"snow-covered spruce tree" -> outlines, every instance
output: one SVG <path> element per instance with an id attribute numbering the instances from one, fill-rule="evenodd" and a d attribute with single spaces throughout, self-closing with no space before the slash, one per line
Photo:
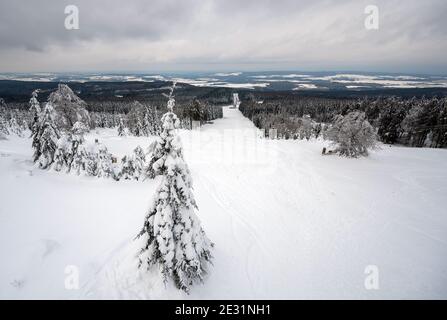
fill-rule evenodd
<path id="1" fill-rule="evenodd" d="M 4 114 L 2 113 L 6 112 L 6 104 L 3 98 L 0 98 L 0 114 Z"/>
<path id="2" fill-rule="evenodd" d="M 34 149 L 34 161 L 36 161 L 36 156 L 40 156 L 40 138 L 38 134 L 40 122 L 41 111 L 40 104 L 37 98 L 38 94 L 38 90 L 36 90 L 32 92 L 31 100 L 30 98 L 29 104 L 30 106 L 29 111 L 31 114 L 31 120 L 29 128 L 31 130 L 32 144 L 32 145 Z"/>
<path id="3" fill-rule="evenodd" d="M 127 155 L 122 158 L 121 163 L 120 179 L 130 180 L 134 179 L 135 173 L 134 157 L 132 156 Z"/>
<path id="4" fill-rule="evenodd" d="M 151 122 L 149 108 L 146 106 L 145 105 L 144 113 L 142 121 L 142 132 L 144 136 L 150 136 L 152 133 Z"/>
<path id="5" fill-rule="evenodd" d="M 1 115 L 5 116 L 7 112 L 7 107 L 6 103 L 3 98 L 0 98 L 0 115 Z"/>
<path id="6" fill-rule="evenodd" d="M 83 122 L 77 121 L 73 126 L 71 130 L 72 149 L 72 153 L 73 157 L 71 160 L 70 167 L 74 159 L 75 155 L 79 153 L 78 152 L 80 148 L 85 141 L 84 135 L 89 131 L 89 129 Z"/>
<path id="7" fill-rule="evenodd" d="M 142 148 L 138 146 L 134 149 L 132 157 L 133 156 L 134 175 L 134 179 L 139 180 L 143 179 L 144 174 L 146 157 L 144 152 Z"/>
<path id="8" fill-rule="evenodd" d="M 146 106 L 137 101 L 134 101 L 131 106 L 131 109 L 127 116 L 127 122 L 128 128 L 130 133 L 136 136 L 148 136 L 156 134 L 159 132 L 159 128 L 157 112 L 155 107 Z"/>
<path id="9" fill-rule="evenodd" d="M 14 114 L 11 114 L 11 119 L 10 117 L 9 124 L 10 132 L 20 137 L 23 137 L 23 131 L 22 126 L 18 123 L 16 118 Z"/>
<path id="10" fill-rule="evenodd" d="M 158 135 L 155 140 L 151 143 L 147 149 L 147 163 L 144 169 L 144 174 L 146 178 L 153 179 L 156 177 L 157 173 L 154 168 L 154 164 L 162 157 L 164 152 L 163 141 L 162 137 L 160 135 L 162 129 L 160 125 L 156 124 L 158 125 L 154 125 L 154 133 Z M 154 122 L 157 118 L 156 111 L 154 111 Z M 188 124 L 189 126 L 189 119 Z"/>
<path id="11" fill-rule="evenodd" d="M 88 152 L 87 150 L 86 154 L 85 167 L 85 174 L 88 176 L 97 176 L 98 172 L 98 160 L 97 153 L 95 152 Z"/>
<path id="12" fill-rule="evenodd" d="M 107 178 L 111 177 L 115 179 L 115 180 L 119 180 L 118 179 L 115 175 L 115 174 L 112 161 L 112 156 L 108 151 L 107 147 L 105 145 L 101 144 L 99 145 L 97 157 L 98 158 L 97 171 L 97 176 Z"/>
<path id="13" fill-rule="evenodd" d="M 6 136 L 10 134 L 9 129 L 9 124 L 7 120 L 6 111 L 6 104 L 2 98 L 0 98 L 0 139 L 6 139 Z"/>
<path id="14" fill-rule="evenodd" d="M 80 146 L 85 140 L 84 135 L 88 130 L 87 126 L 83 122 L 77 121 L 69 132 L 61 134 L 57 144 L 57 149 L 54 156 L 54 160 L 52 168 L 57 171 L 65 170 L 67 172 L 71 171 L 71 168 Z"/>
<path id="15" fill-rule="evenodd" d="M 124 121 L 122 117 L 120 117 L 117 129 L 118 136 L 125 136 L 126 134 L 126 128 L 124 124 Z"/>
<path id="16" fill-rule="evenodd" d="M 51 166 L 53 170 L 58 171 L 66 171 L 66 172 L 70 171 L 71 163 L 73 158 L 72 147 L 72 136 L 69 134 L 62 134 L 60 138 L 58 139 L 57 144 L 57 148 L 55 152 L 53 162 Z"/>
<path id="17" fill-rule="evenodd" d="M 84 160 L 81 159 L 81 157 L 75 157 L 75 162 L 74 167 L 80 171 L 80 172 L 84 171 L 87 176 L 104 177 L 109 177 L 113 176 L 112 159 L 112 155 L 108 153 L 107 147 L 101 143 L 96 142 L 87 148 L 80 147 L 78 154 L 84 154 Z"/>
<path id="18" fill-rule="evenodd" d="M 0 138 L 5 139 L 6 139 L 6 136 L 10 134 L 9 129 L 9 125 L 4 115 L 0 113 Z"/>
<path id="19" fill-rule="evenodd" d="M 53 107 L 51 103 L 47 103 L 45 107 L 39 120 L 38 130 L 33 137 L 34 157 L 34 161 L 38 164 L 40 168 L 46 169 L 53 163 L 54 157 L 55 151 L 56 153 L 58 139 L 60 138 L 60 133 L 56 126 L 55 121 L 55 112 Z M 38 141 L 38 143 L 34 144 L 34 141 Z"/>
<path id="20" fill-rule="evenodd" d="M 165 283 L 171 278 L 178 289 L 189 292 L 190 288 L 195 282 L 202 281 L 212 259 L 211 252 L 213 245 L 207 237 L 195 212 L 197 206 L 192 191 L 192 181 L 188 167 L 183 158 L 181 142 L 175 131 L 179 124 L 177 116 L 173 113 L 174 101 L 172 94 L 175 83 L 169 96 L 168 111 L 162 118 L 162 130 L 159 142 L 162 155 L 153 165 L 155 172 L 162 175 L 161 182 L 152 201 L 142 229 L 137 237 L 143 239 L 144 245 L 139 254 L 139 266 L 147 268 L 156 265 L 160 267 L 163 279 Z"/>
<path id="21" fill-rule="evenodd" d="M 339 155 L 349 157 L 368 156 L 368 149 L 374 149 L 377 145 L 377 137 L 374 129 L 365 118 L 365 113 L 363 112 L 353 111 L 344 116 L 340 115 L 336 116 L 333 124 L 326 133 L 326 137 L 333 142 L 333 144 L 337 146 L 336 150 Z"/>
<path id="22" fill-rule="evenodd" d="M 84 139 L 84 135 L 89 132 L 89 127 L 84 123 L 80 121 L 76 121 L 71 129 L 71 133 L 74 135 L 75 135 L 79 136 L 83 143 Z"/>
<path id="23" fill-rule="evenodd" d="M 310 115 L 302 115 L 304 116 L 300 119 L 301 125 L 299 128 L 299 133 L 300 139 L 304 139 L 308 140 L 312 137 L 313 125 Z"/>
<path id="24" fill-rule="evenodd" d="M 157 174 L 154 168 L 154 164 L 163 156 L 163 141 L 161 137 L 159 136 L 149 145 L 148 150 L 148 162 L 144 169 L 144 173 L 146 178 L 153 179 L 155 178 Z"/>
<path id="25" fill-rule="evenodd" d="M 31 116 L 31 120 L 29 128 L 31 131 L 32 136 L 37 129 L 37 128 L 41 111 L 40 104 L 37 98 L 38 96 L 38 90 L 34 90 L 36 91 L 33 91 L 29 102 L 29 111 Z"/>
<path id="26" fill-rule="evenodd" d="M 134 101 L 131 106 L 131 108 L 128 114 L 127 115 L 127 123 L 130 133 L 136 136 L 141 136 L 145 135 L 143 122 L 144 120 L 145 107 L 139 102 L 138 101 Z"/>
<path id="27" fill-rule="evenodd" d="M 159 121 L 156 108 L 149 106 L 151 107 L 146 107 L 145 119 L 145 123 L 147 130 L 147 135 L 158 135 L 160 131 L 160 128 Z"/>
<path id="28" fill-rule="evenodd" d="M 88 158 L 88 153 L 84 145 L 80 144 L 77 150 L 73 157 L 73 161 L 71 165 L 71 170 L 69 171 L 79 175 L 82 173 L 87 174 L 87 164 L 89 159 Z"/>

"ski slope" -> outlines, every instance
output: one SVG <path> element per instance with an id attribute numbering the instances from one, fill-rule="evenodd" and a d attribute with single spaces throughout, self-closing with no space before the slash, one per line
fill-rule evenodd
<path id="1" fill-rule="evenodd" d="M 137 270 L 135 256 L 140 244 L 132 240 L 142 226 L 147 208 L 158 181 L 115 181 L 70 175 L 34 169 L 30 160 L 32 152 L 29 139 L 11 137 L 8 141 L 0 141 L 0 298 L 123 299 L 302 299 L 323 298 L 336 299 L 447 298 L 447 216 L 445 206 L 447 191 L 447 150 L 423 149 L 384 146 L 367 158 L 351 159 L 321 155 L 321 148 L 328 145 L 323 141 L 290 141 L 260 139 L 257 128 L 237 110 L 225 107 L 224 118 L 204 126 L 200 131 L 180 131 L 185 150 L 185 157 L 191 169 L 201 222 L 210 239 L 215 243 L 214 266 L 205 283 L 194 288 L 189 296 L 178 291 L 169 283 L 165 288 L 156 271 L 144 272 Z M 100 139 L 115 155 L 122 156 L 137 146 L 147 147 L 152 138 L 118 137 L 112 129 L 89 133 L 88 140 Z M 380 286 L 378 290 L 368 290 L 364 287 L 366 266 L 378 266 Z M 79 271 L 79 289 L 67 290 L 64 284 L 71 272 L 65 273 L 67 266 L 75 266 Z"/>

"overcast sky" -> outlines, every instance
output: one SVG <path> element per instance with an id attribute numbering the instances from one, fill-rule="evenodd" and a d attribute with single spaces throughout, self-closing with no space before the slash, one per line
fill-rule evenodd
<path id="1" fill-rule="evenodd" d="M 290 70 L 314 71 L 347 70 L 447 74 L 447 0 L 311 0 L 126 0 L 42 0 L 34 1 L 12 0 L 0 0 L 0 72 L 127 71 L 153 72 L 168 71 L 207 71 Z M 364 10 L 368 4 L 377 5 L 380 11 L 379 30 L 366 30 L 364 26 L 365 15 Z M 65 30 L 65 5 L 76 4 L 79 9 L 80 30 Z"/>

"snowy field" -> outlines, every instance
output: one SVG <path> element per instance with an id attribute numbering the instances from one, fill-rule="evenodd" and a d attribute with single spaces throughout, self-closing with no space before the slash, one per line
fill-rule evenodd
<path id="1" fill-rule="evenodd" d="M 158 181 L 118 181 L 44 171 L 33 168 L 31 142 L 28 138 L 11 137 L 0 142 L 0 298 L 87 299 L 109 298 L 126 299 L 277 299 L 344 298 L 365 299 L 388 298 L 447 298 L 447 150 L 406 148 L 384 146 L 368 158 L 352 159 L 320 155 L 324 141 L 285 141 L 260 139 L 252 123 L 237 110 L 224 108 L 224 118 L 202 127 L 201 131 L 181 131 L 185 154 L 193 176 L 195 196 L 199 206 L 199 217 L 208 236 L 215 244 L 214 268 L 204 284 L 193 288 L 189 296 L 177 290 L 170 284 L 165 288 L 155 273 L 137 271 L 135 258 L 139 245 L 138 241 L 132 241 L 142 226 L 147 209 Z M 146 149 L 152 138 L 118 137 L 112 129 L 89 133 L 88 140 L 100 139 L 118 157 L 128 154 L 139 144 Z M 365 268 L 370 265 L 378 266 L 380 286 L 379 290 L 367 290 L 364 285 Z M 66 290 L 65 283 L 71 269 L 66 266 L 73 266 L 79 270 L 80 289 Z"/>

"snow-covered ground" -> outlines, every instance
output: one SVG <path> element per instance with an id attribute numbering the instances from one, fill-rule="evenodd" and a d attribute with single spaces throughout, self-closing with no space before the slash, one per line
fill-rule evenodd
<path id="1" fill-rule="evenodd" d="M 384 146 L 368 158 L 352 159 L 320 155 L 324 141 L 275 141 L 260 139 L 252 123 L 236 109 L 224 108 L 224 118 L 202 127 L 201 131 L 180 131 L 193 178 L 195 194 L 200 210 L 198 214 L 209 237 L 215 244 L 214 268 L 204 284 L 193 288 L 189 296 L 161 283 L 154 270 L 150 273 L 137 271 L 135 257 L 140 243 L 132 240 L 142 226 L 147 208 L 158 181 L 120 181 L 83 177 L 34 169 L 31 160 L 30 139 L 12 137 L 0 141 L 0 298 L 51 298 L 74 299 L 117 298 L 233 299 L 348 298 L 447 298 L 447 150 L 405 148 Z M 139 145 L 146 147 L 152 138 L 118 137 L 113 130 L 102 130 L 89 134 L 88 140 L 100 139 L 116 155 L 123 156 Z M 378 266 L 380 286 L 379 290 L 366 290 L 365 285 L 365 268 L 370 265 Z M 64 283 L 76 274 L 73 270 L 79 270 L 80 289 L 68 290 Z"/>

